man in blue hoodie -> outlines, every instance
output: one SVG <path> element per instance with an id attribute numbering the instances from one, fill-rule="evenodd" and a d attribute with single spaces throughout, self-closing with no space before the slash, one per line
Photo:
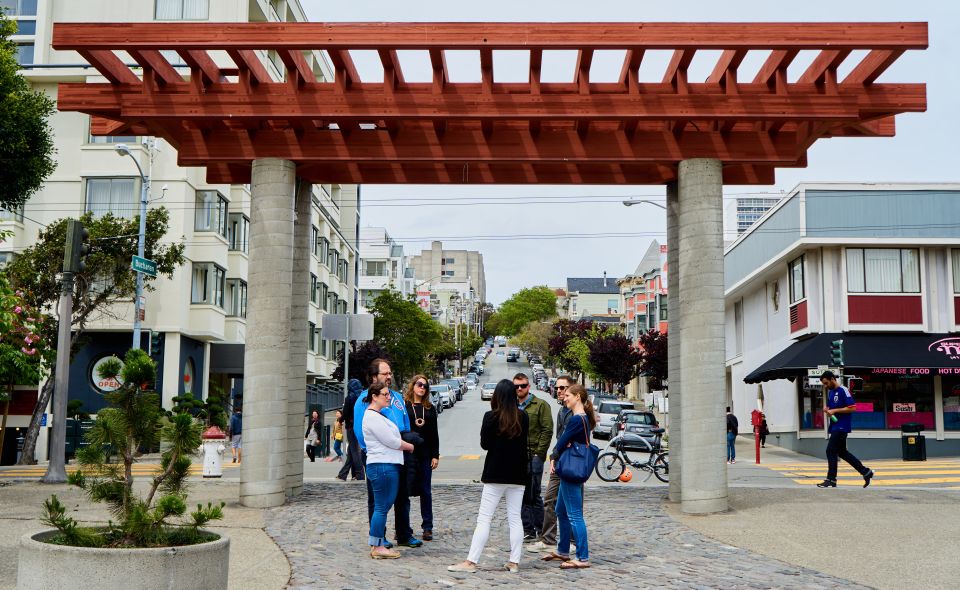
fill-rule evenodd
<path id="1" fill-rule="evenodd" d="M 404 470 L 401 470 L 401 479 L 397 496 L 394 506 L 396 537 L 398 544 L 409 547 L 419 547 L 423 545 L 422 541 L 414 537 L 409 518 L 410 504 Z M 410 431 L 410 422 L 403 397 L 399 392 L 391 389 L 391 404 L 380 412 L 396 424 L 401 434 Z M 367 374 L 368 384 L 378 381 L 384 381 L 388 387 L 392 386 L 392 370 L 387 360 L 378 358 L 371 362 Z M 364 391 L 354 405 L 354 419 L 353 430 L 360 447 L 364 452 L 364 463 L 366 449 L 362 429 L 362 421 L 369 404 L 363 402 L 368 392 Z M 372 517 L 374 501 L 371 483 L 367 478 L 368 518 Z"/>
<path id="2" fill-rule="evenodd" d="M 348 383 L 348 393 L 344 402 L 341 414 L 348 444 L 347 449 L 347 458 L 336 478 L 346 481 L 347 477 L 351 472 L 354 480 L 365 480 L 365 472 L 361 449 L 354 430 L 354 408 L 364 389 L 359 379 L 350 379 Z"/>

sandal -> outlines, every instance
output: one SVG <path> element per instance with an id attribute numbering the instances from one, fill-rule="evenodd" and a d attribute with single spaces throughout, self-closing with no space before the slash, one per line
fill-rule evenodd
<path id="1" fill-rule="evenodd" d="M 563 556 L 555 552 L 551 552 L 541 558 L 542 561 L 548 561 L 546 562 L 555 561 L 568 562 L 572 559 L 567 556 Z"/>
<path id="2" fill-rule="evenodd" d="M 587 569 L 591 567 L 590 562 L 581 562 L 574 560 L 570 560 L 565 562 L 560 565 L 560 569 Z"/>

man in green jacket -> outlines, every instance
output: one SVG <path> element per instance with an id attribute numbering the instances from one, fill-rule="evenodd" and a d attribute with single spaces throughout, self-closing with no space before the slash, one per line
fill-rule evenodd
<path id="1" fill-rule="evenodd" d="M 516 387 L 519 406 L 527 415 L 529 420 L 528 449 L 530 456 L 530 478 L 524 492 L 521 514 L 524 530 L 524 541 L 535 542 L 543 526 L 544 514 L 544 505 L 541 492 L 544 465 L 553 434 L 553 421 L 551 409 L 545 401 L 532 394 L 529 378 L 523 373 L 519 373 L 512 379 Z"/>

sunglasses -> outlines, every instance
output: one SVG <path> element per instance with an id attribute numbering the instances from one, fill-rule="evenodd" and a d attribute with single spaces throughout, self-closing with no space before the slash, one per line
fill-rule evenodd
<path id="1" fill-rule="evenodd" d="M 563 391 L 567 389 L 569 387 L 567 386 L 559 386 L 559 385 L 555 388 L 559 391 Z"/>
<path id="2" fill-rule="evenodd" d="M 414 384 L 414 385 L 418 387 L 427 387 L 427 383 L 425 382 L 419 381 Z"/>
<path id="3" fill-rule="evenodd" d="M 524 383 L 526 384 L 517 384 L 516 387 L 518 390 L 521 389 L 525 389 L 529 388 L 529 383 Z"/>

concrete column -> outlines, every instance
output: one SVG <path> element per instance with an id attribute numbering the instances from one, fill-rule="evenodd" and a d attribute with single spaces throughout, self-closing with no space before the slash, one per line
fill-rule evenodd
<path id="1" fill-rule="evenodd" d="M 308 334 L 308 307 L 310 282 L 311 238 L 311 198 L 312 184 L 301 181 L 296 194 L 295 208 L 292 286 L 289 373 L 287 434 L 287 452 L 286 496 L 300 495 L 303 488 L 304 443 L 304 416 L 306 409 L 306 381 Z"/>
<path id="2" fill-rule="evenodd" d="M 681 366 L 680 349 L 682 321 L 679 286 L 679 238 L 678 234 L 679 212 L 678 187 L 676 182 L 672 182 L 667 185 L 667 244 L 668 248 L 667 263 L 668 305 L 668 349 L 669 441 L 668 447 L 670 451 L 669 500 L 678 504 L 681 500 L 681 486 L 682 476 L 681 465 L 682 435 Z"/>
<path id="3" fill-rule="evenodd" d="M 241 467 L 240 500 L 244 506 L 263 508 L 282 505 L 285 500 L 285 483 L 287 468 L 287 428 L 290 357 L 289 353 L 292 295 L 292 261 L 294 241 L 294 213 L 295 165 L 290 161 L 278 159 L 254 160 L 252 168 L 251 210 L 248 283 L 248 327 L 245 344 L 243 418 L 243 458 Z"/>
<path id="4" fill-rule="evenodd" d="M 681 366 L 681 428 L 682 434 L 680 476 L 682 510 L 686 513 L 701 514 L 725 511 L 728 507 L 727 473 L 724 461 L 725 445 L 724 287 L 722 213 L 722 164 L 717 159 L 691 159 L 679 164 L 679 296 L 682 315 L 680 348 Z"/>

